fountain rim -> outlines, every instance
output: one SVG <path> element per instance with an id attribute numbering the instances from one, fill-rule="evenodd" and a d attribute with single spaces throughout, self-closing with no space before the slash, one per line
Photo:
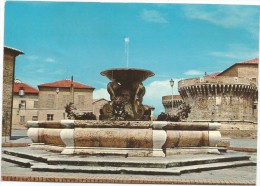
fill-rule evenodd
<path id="1" fill-rule="evenodd" d="M 136 71 L 149 73 L 148 77 L 151 77 L 155 75 L 152 71 L 144 69 L 136 68 L 113 68 L 105 70 L 99 73 L 103 76 L 109 77 L 104 73 L 111 71 L 130 71 L 134 70 Z"/>

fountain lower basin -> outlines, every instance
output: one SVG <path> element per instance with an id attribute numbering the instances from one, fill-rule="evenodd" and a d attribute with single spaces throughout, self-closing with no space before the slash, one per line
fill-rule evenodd
<path id="1" fill-rule="evenodd" d="M 61 120 L 59 121 L 28 121 L 28 135 L 32 141 L 31 148 L 38 149 L 42 149 L 59 152 L 62 154 L 85 154 L 89 155 L 106 154 L 132 156 L 141 156 L 145 157 L 150 156 L 158 156 L 163 157 L 174 154 L 199 153 L 219 153 L 216 147 L 221 138 L 221 133 L 216 130 L 220 127 L 220 123 L 206 123 L 184 122 L 172 122 L 150 121 L 105 121 L 83 120 Z"/>

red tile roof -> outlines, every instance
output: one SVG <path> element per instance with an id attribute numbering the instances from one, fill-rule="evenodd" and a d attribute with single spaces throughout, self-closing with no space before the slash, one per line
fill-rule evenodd
<path id="1" fill-rule="evenodd" d="M 237 63 L 240 64 L 258 64 L 259 62 L 259 58 L 256 58 L 254 59 L 241 62 Z"/>
<path id="2" fill-rule="evenodd" d="M 216 73 L 209 74 L 204 77 L 213 78 L 214 78 L 220 74 L 220 72 L 216 72 Z"/>
<path id="3" fill-rule="evenodd" d="M 37 94 L 40 92 L 35 88 L 34 88 L 29 85 L 25 83 L 20 83 L 21 82 L 17 83 L 14 83 L 14 91 L 13 89 L 14 93 L 19 93 L 20 86 L 21 87 L 23 87 L 25 92 L 26 93 Z"/>
<path id="4" fill-rule="evenodd" d="M 259 58 L 257 58 L 249 60 L 236 63 L 231 66 L 220 73 L 217 75 L 220 76 L 225 72 L 237 65 L 244 65 L 248 64 L 253 65 L 258 65 L 259 61 Z"/>
<path id="5" fill-rule="evenodd" d="M 38 85 L 38 87 L 47 87 L 62 88 L 67 88 L 71 87 L 71 80 L 60 80 L 62 81 L 58 81 L 44 84 Z M 74 88 L 85 89 L 93 89 L 95 88 L 88 85 L 83 84 L 73 81 L 73 86 Z"/>

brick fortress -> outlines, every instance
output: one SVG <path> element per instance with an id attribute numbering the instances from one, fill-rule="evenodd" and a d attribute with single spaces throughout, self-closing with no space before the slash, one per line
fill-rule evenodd
<path id="1" fill-rule="evenodd" d="M 174 110 L 176 110 L 179 104 L 183 101 L 191 105 L 191 112 L 187 120 L 190 121 L 208 121 L 231 122 L 247 122 L 252 123 L 257 121 L 258 83 L 258 68 L 259 58 L 254 59 L 242 62 L 236 63 L 222 72 L 220 73 L 216 73 L 199 78 L 185 79 L 178 82 L 178 90 L 181 96 L 174 96 L 173 102 Z M 171 96 L 163 96 L 162 100 L 166 113 L 170 113 L 172 105 L 171 102 Z"/>

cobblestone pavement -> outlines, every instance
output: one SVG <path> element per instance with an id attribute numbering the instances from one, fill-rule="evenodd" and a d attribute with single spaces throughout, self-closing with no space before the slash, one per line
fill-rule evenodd
<path id="1" fill-rule="evenodd" d="M 3 180 L 24 181 L 31 181 L 66 182 L 91 182 L 112 183 L 116 182 L 121 183 L 145 183 L 149 184 L 153 183 L 168 184 L 227 184 L 235 185 L 242 184 L 248 184 L 250 185 L 255 184 L 256 178 L 256 166 L 250 166 L 231 168 L 217 170 L 198 172 L 200 173 L 190 173 L 182 174 L 178 176 L 170 175 L 172 176 L 160 175 L 142 175 L 120 174 L 100 174 L 78 173 L 52 172 L 39 172 L 33 171 L 29 168 L 23 168 L 11 163 L 6 162 L 2 161 L 2 178 Z M 257 157 L 255 153 L 250 153 L 253 159 Z"/>
<path id="2" fill-rule="evenodd" d="M 97 174 L 75 173 L 35 172 L 28 168 L 23 168 L 11 163 L 6 162 L 2 161 L 1 169 L 2 171 L 2 180 L 25 181 L 55 182 L 75 182 L 98 183 L 124 183 L 155 184 L 153 183 L 162 184 L 183 184 L 187 185 L 194 184 L 204 184 L 208 185 L 212 184 L 219 185 L 226 185 L 224 184 L 233 185 L 243 184 L 248 185 L 255 185 L 256 179 L 256 166 L 249 166 L 216 170 L 200 172 L 201 173 L 188 173 L 177 176 L 138 175 L 110 174 Z M 231 146 L 238 147 L 257 148 L 257 139 L 230 139 Z M 10 141 L 13 143 L 30 143 L 30 139 L 26 135 L 26 130 L 17 130 L 13 132 L 13 136 Z M 256 153 L 250 153 L 252 161 L 256 161 Z"/>
<path id="3" fill-rule="evenodd" d="M 255 139 L 228 139 L 230 142 L 230 146 L 233 147 L 237 147 L 252 148 L 257 148 L 257 140 Z"/>

